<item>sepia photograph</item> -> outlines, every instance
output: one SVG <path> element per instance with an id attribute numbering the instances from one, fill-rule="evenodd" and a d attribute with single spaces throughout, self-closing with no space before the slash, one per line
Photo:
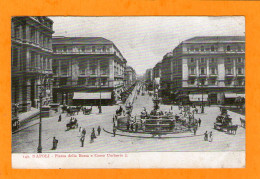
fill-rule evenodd
<path id="1" fill-rule="evenodd" d="M 88 159 L 93 155 L 96 159 L 105 158 L 111 158 L 115 160 L 123 160 L 129 156 L 139 155 L 138 160 L 147 154 L 159 156 L 160 162 L 152 167 L 164 167 L 163 161 L 170 154 L 178 156 L 203 156 L 212 162 L 212 157 L 208 156 L 212 154 L 216 160 L 222 162 L 211 167 L 230 167 L 235 166 L 245 167 L 246 134 L 245 103 L 245 18 L 241 16 L 129 16 L 113 17 L 35 16 L 13 16 L 11 20 L 11 91 L 12 113 L 12 151 L 13 157 L 31 158 L 68 158 L 72 157 Z M 232 156 L 236 153 L 243 158 L 237 160 L 237 165 L 224 165 L 228 160 L 224 158 Z M 18 166 L 33 167 L 21 162 Z M 141 164 L 136 164 L 135 167 L 142 168 Z M 20 161 L 13 159 L 13 163 Z M 201 159 L 197 157 L 198 164 Z"/>

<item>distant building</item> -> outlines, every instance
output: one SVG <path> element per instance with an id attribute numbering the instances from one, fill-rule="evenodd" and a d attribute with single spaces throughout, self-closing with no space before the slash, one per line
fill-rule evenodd
<path id="1" fill-rule="evenodd" d="M 113 42 L 101 37 L 54 37 L 53 40 L 54 61 L 53 65 L 54 75 L 54 101 L 62 104 L 77 105 L 98 105 L 100 102 L 100 98 L 103 105 L 110 104 L 114 102 L 119 97 L 124 85 L 124 76 L 126 64 L 127 62 Z"/>
<path id="2" fill-rule="evenodd" d="M 145 79 L 146 85 L 148 90 L 153 90 L 153 69 L 151 68 L 152 69 L 147 69 L 145 75 Z"/>
<path id="3" fill-rule="evenodd" d="M 162 66 L 161 68 L 162 61 L 161 61 L 157 63 L 153 69 L 153 81 L 154 85 L 158 90 L 160 87 L 161 72 Z"/>
<path id="4" fill-rule="evenodd" d="M 19 104 L 19 110 L 24 112 L 28 111 L 33 107 L 39 107 L 39 98 L 41 91 L 43 98 L 43 105 L 48 103 L 52 101 L 52 34 L 54 33 L 53 28 L 53 21 L 47 17 L 41 16 L 34 17 L 24 16 L 18 16 L 12 18 L 11 23 L 11 59 L 12 77 L 11 81 L 12 97 L 12 104 Z"/>
<path id="5" fill-rule="evenodd" d="M 136 76 L 136 72 L 135 71 L 131 66 L 127 66 L 125 70 L 125 85 L 128 86 L 129 86 L 135 83 L 137 78 Z"/>
<path id="6" fill-rule="evenodd" d="M 203 101 L 213 104 L 233 103 L 236 97 L 245 97 L 245 36 L 202 36 L 200 37 L 195 37 L 184 41 L 175 48 L 172 53 L 167 54 L 162 61 L 162 92 L 171 91 L 168 97 L 181 100 L 193 102 Z"/>

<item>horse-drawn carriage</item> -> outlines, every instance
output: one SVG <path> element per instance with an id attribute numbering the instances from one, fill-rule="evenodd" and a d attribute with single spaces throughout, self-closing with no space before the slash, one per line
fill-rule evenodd
<path id="1" fill-rule="evenodd" d="M 76 119 L 75 120 L 71 120 L 70 122 L 66 124 L 67 130 L 78 128 L 78 123 Z"/>
<path id="2" fill-rule="evenodd" d="M 86 108 L 84 107 L 82 108 L 84 116 L 85 115 L 90 115 L 92 111 L 92 105 L 91 108 Z"/>
<path id="3" fill-rule="evenodd" d="M 244 118 L 240 118 L 241 126 L 241 127 L 245 128 L 246 127 L 245 123 L 245 119 Z"/>
<path id="4" fill-rule="evenodd" d="M 72 116 L 76 114 L 77 113 L 78 114 L 81 109 L 81 106 L 68 106 L 64 105 L 63 107 L 62 105 L 62 113 L 66 112 L 68 116 Z"/>
<path id="5" fill-rule="evenodd" d="M 232 125 L 232 118 L 228 117 L 230 116 L 226 114 L 227 115 L 221 115 L 217 116 L 216 121 L 214 124 L 214 129 L 222 131 L 226 131 L 227 133 L 236 134 L 236 133 L 238 126 L 239 125 Z"/>

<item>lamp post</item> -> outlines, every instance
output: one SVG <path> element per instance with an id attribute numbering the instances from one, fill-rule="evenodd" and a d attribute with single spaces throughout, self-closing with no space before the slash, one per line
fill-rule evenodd
<path id="1" fill-rule="evenodd" d="M 204 113 L 204 109 L 203 98 L 204 93 L 203 88 L 204 84 L 203 86 L 201 81 L 199 84 L 198 82 L 198 88 L 202 87 L 201 88 L 202 95 L 201 108 L 201 113 Z"/>
<path id="2" fill-rule="evenodd" d="M 41 141 L 42 137 L 42 105 L 43 93 L 45 89 L 45 80 L 47 76 L 46 74 L 45 76 L 44 76 L 40 79 L 40 83 L 41 91 L 39 96 L 40 102 L 40 109 L 39 120 L 40 118 L 39 125 L 39 139 L 38 144 L 37 153 L 42 153 L 42 144 L 41 146 L 42 139 Z"/>
<path id="3" fill-rule="evenodd" d="M 43 95 L 42 97 L 42 92 L 40 92 L 40 97 L 39 95 L 40 101 L 40 114 L 39 119 L 40 117 L 39 128 L 39 141 L 37 151 L 38 153 L 42 153 L 41 138 L 42 138 L 41 134 L 42 130 L 42 118 L 41 114 L 42 112 L 42 101 Z"/>
<path id="4" fill-rule="evenodd" d="M 100 77 L 100 94 L 99 107 L 99 113 L 102 113 L 101 102 L 101 74 Z"/>
<path id="5" fill-rule="evenodd" d="M 99 83 L 100 93 L 99 106 L 99 113 L 102 113 L 101 102 L 101 70 L 100 61 L 98 61 L 99 65 L 98 63 L 99 69 Z"/>

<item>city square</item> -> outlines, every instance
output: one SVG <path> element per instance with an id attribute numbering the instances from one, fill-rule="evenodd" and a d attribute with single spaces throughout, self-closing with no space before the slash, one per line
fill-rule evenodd
<path id="1" fill-rule="evenodd" d="M 166 38 L 160 36 L 163 23 L 175 26 L 185 19 L 156 17 L 154 21 L 148 18 L 136 18 L 130 21 L 135 29 L 128 32 L 118 31 L 120 38 L 110 34 L 110 30 L 115 30 L 112 22 L 117 23 L 121 21 L 113 17 L 109 19 L 104 18 L 89 26 L 94 33 L 96 27 L 96 34 L 89 35 L 82 22 L 75 17 L 38 17 L 22 16 L 12 18 L 12 153 L 123 153 L 146 152 L 232 152 L 245 151 L 245 45 L 244 26 L 238 26 L 235 21 L 223 19 L 223 26 L 230 23 L 230 28 L 224 32 L 212 31 L 215 27 L 211 18 L 202 17 L 213 27 L 206 32 L 196 33 L 189 31 L 179 39 L 174 37 L 182 34 L 180 29 L 188 29 L 180 25 L 178 31 Z M 145 28 L 150 28 L 149 36 L 153 42 L 160 42 L 159 45 L 139 38 Z M 67 20 L 75 24 L 75 29 L 65 27 Z M 107 23 L 107 27 L 98 29 L 98 24 Z M 85 32 L 79 35 L 74 31 L 80 29 Z M 150 23 L 148 27 L 139 24 L 143 23 Z M 91 18 L 86 18 L 87 23 L 91 23 Z M 196 19 L 189 22 L 194 23 Z M 67 31 L 73 34 L 68 35 Z"/>

